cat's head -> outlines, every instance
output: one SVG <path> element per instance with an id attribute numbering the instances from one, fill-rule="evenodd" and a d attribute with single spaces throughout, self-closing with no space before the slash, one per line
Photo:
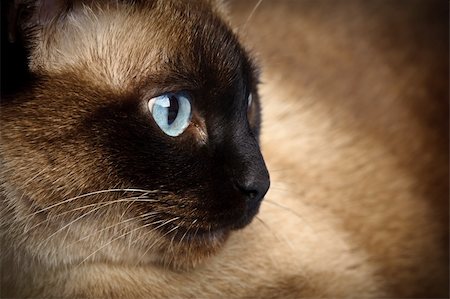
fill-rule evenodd
<path id="1" fill-rule="evenodd" d="M 16 7 L 15 20 L 19 20 L 14 36 L 28 47 L 28 63 L 33 78 L 29 87 L 4 102 L 2 116 L 2 177 L 11 210 L 22 225 L 30 249 L 59 262 L 112 261 L 161 262 L 177 266 L 190 265 L 216 252 L 223 244 L 231 231 L 246 226 L 255 215 L 269 186 L 269 177 L 258 143 L 260 113 L 255 66 L 228 26 L 221 18 L 220 8 L 213 1 L 141 1 L 137 3 L 122 1 L 82 1 L 42 0 Z"/>

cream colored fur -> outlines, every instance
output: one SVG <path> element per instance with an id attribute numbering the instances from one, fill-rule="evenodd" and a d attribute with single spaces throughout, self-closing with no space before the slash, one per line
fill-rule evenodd
<path id="1" fill-rule="evenodd" d="M 35 297 L 134 298 L 217 298 L 382 297 L 427 295 L 421 290 L 445 290 L 446 271 L 442 266 L 446 254 L 439 243 L 444 232 L 432 201 L 428 199 L 411 164 L 428 151 L 437 158 L 422 163 L 435 163 L 441 150 L 433 148 L 434 131 L 424 127 L 405 107 L 401 97 L 409 92 L 408 85 L 421 84 L 420 70 L 408 69 L 398 73 L 378 51 L 371 39 L 341 20 L 322 21 L 325 17 L 320 10 L 302 19 L 295 14 L 303 7 L 290 8 L 287 4 L 275 6 L 263 3 L 254 16 L 239 32 L 245 42 L 258 54 L 262 67 L 262 83 L 260 87 L 263 109 L 262 150 L 271 175 L 272 186 L 257 218 L 246 228 L 233 234 L 219 253 L 192 270 L 174 271 L 148 265 L 137 266 L 129 262 L 137 255 L 114 244 L 104 249 L 103 258 L 71 268 L 63 268 L 55 272 L 34 266 L 22 278 L 23 295 Z M 113 9 L 109 12 L 89 12 L 70 21 L 73 26 L 57 32 L 54 39 L 38 45 L 32 60 L 32 68 L 37 72 L 58 72 L 73 68 L 81 72 L 86 79 L 118 91 L 133 88 L 130 74 L 141 74 L 155 66 L 154 61 L 165 55 L 143 42 L 152 36 L 152 22 L 136 11 L 129 15 Z M 243 24 L 253 6 L 231 3 L 231 16 L 235 26 Z M 83 49 L 85 44 L 93 44 L 94 38 L 102 50 L 94 57 Z M 43 288 L 27 289 L 27 281 L 32 275 Z M 66 48 L 65 39 L 76 39 L 80 48 Z M 96 61 L 104 61 L 104 55 L 118 57 L 107 64 L 95 65 Z M 427 92 L 426 87 L 414 86 L 411 92 Z M 340 24 L 343 28 L 327 35 L 334 24 Z M 121 46 L 111 53 L 107 43 Z M 106 261 L 117 253 L 117 264 Z M 103 24 L 115 20 L 111 28 Z M 355 98 L 365 98 L 359 105 Z M 396 140 L 402 136 L 406 145 Z M 48 51 L 49 47 L 56 48 L 57 52 Z M 64 235 L 54 241 L 63 241 Z M 443 174 L 437 169 L 437 177 Z"/>

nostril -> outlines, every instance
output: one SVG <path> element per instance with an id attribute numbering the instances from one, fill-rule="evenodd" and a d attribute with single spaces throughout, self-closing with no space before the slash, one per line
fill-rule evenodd
<path id="1" fill-rule="evenodd" d="M 254 199 L 258 197 L 258 191 L 251 187 L 247 186 L 238 185 L 238 188 L 241 193 L 245 195 L 246 199 L 249 200 Z"/>
<path id="2" fill-rule="evenodd" d="M 253 179 L 243 180 L 239 182 L 235 182 L 237 189 L 244 195 L 246 200 L 250 206 L 252 206 L 260 203 L 264 196 L 267 192 L 270 184 L 269 179 L 264 178 L 262 179 Z"/>
<path id="3" fill-rule="evenodd" d="M 258 195 L 258 191 L 254 190 L 249 190 L 251 191 L 247 191 L 248 195 L 248 199 L 253 199 L 257 197 Z"/>

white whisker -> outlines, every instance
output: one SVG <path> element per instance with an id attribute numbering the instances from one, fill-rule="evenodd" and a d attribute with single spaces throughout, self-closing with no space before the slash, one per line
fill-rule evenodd
<path id="1" fill-rule="evenodd" d="M 127 219 L 108 226 L 96 231 L 81 238 L 66 246 L 67 247 L 74 245 L 76 243 L 84 240 L 103 231 L 107 230 L 114 227 L 131 221 L 141 218 L 149 216 L 158 214 L 160 212 L 148 212 L 150 213 L 145 213 L 141 215 L 134 217 L 129 218 Z"/>
<path id="2" fill-rule="evenodd" d="M 145 233 L 137 239 L 132 242 L 131 244 L 133 244 L 137 242 L 144 237 L 153 231 L 166 225 L 180 218 L 181 217 L 176 217 L 172 218 L 166 221 L 160 225 L 156 227 Z"/>
<path id="3" fill-rule="evenodd" d="M 241 31 L 245 30 L 245 29 L 250 21 L 253 17 L 258 8 L 263 1 L 264 0 L 259 0 L 253 8 L 246 20 L 244 24 L 242 26 L 240 30 Z"/>
<path id="4" fill-rule="evenodd" d="M 179 242 L 179 245 L 181 245 L 183 240 L 186 236 L 192 226 L 196 223 L 198 219 L 194 219 L 189 226 L 181 238 Z"/>
<path id="5" fill-rule="evenodd" d="M 135 265 L 135 266 L 139 265 L 139 264 L 144 257 L 151 248 L 155 245 L 163 238 L 172 232 L 179 228 L 179 225 L 178 225 L 171 229 L 167 232 L 162 235 L 151 244 L 145 251 L 138 260 L 138 261 Z"/>
<path id="6" fill-rule="evenodd" d="M 146 194 L 138 196 L 139 197 L 131 197 L 114 200 L 111 201 L 101 202 L 90 204 L 80 207 L 75 208 L 67 211 L 65 211 L 52 217 L 46 219 L 26 229 L 23 234 L 27 234 L 29 231 L 42 224 L 49 221 L 66 214 L 76 211 L 85 209 L 90 207 L 94 207 L 97 206 L 97 208 L 92 210 L 97 210 L 106 206 L 113 205 L 111 204 L 122 202 L 130 202 L 130 205 L 135 202 L 156 202 L 160 200 L 144 198 L 141 197 L 146 196 L 147 192 Z"/>
<path id="7" fill-rule="evenodd" d="M 67 199 L 51 205 L 26 216 L 26 217 L 30 217 L 37 214 L 48 210 L 66 203 L 71 202 L 78 199 L 83 198 L 94 195 L 111 192 L 138 192 L 150 194 L 159 193 L 164 193 L 164 191 L 156 190 L 133 189 L 104 189 L 106 190 L 101 190 L 87 193 Z"/>
<path id="8" fill-rule="evenodd" d="M 102 207 L 98 207 L 96 208 L 91 210 L 85 213 L 84 213 L 80 216 L 66 224 L 62 227 L 57 230 L 49 236 L 43 241 L 37 246 L 39 247 L 43 245 L 48 242 L 51 238 L 60 232 L 69 227 L 73 224 L 79 220 L 92 213 L 100 209 Z"/>
<path id="9" fill-rule="evenodd" d="M 256 219 L 272 234 L 278 241 L 283 242 L 283 241 L 288 245 L 290 249 L 294 250 L 294 248 L 290 242 L 289 241 L 289 240 L 283 237 L 282 236 L 283 240 L 281 240 L 281 239 L 276 232 L 273 231 L 267 223 L 260 218 L 261 217 L 256 216 L 255 219 Z"/>
<path id="10" fill-rule="evenodd" d="M 155 222 L 147 224 L 144 225 L 129 231 L 119 236 L 114 238 L 105 244 L 100 247 L 90 254 L 77 265 L 77 267 L 78 267 L 102 249 L 104 248 L 113 242 L 133 232 L 134 231 L 150 226 L 160 222 L 161 220 Z M 181 217 L 175 217 L 152 229 L 151 231 L 155 230 L 165 225 L 180 218 Z"/>
<path id="11" fill-rule="evenodd" d="M 266 202 L 274 206 L 279 207 L 279 208 L 287 211 L 298 217 L 301 221 L 305 223 L 308 228 L 312 230 L 315 234 L 315 235 L 319 235 L 319 232 L 301 215 L 295 211 L 288 207 L 274 201 L 266 198 L 263 202 Z"/>

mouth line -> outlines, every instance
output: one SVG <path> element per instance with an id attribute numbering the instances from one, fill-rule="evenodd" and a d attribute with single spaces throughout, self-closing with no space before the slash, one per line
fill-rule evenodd
<path id="1" fill-rule="evenodd" d="M 208 223 L 192 222 L 190 225 L 184 226 L 177 222 L 169 223 L 157 229 L 162 237 L 171 242 L 187 243 L 194 242 L 213 242 L 225 239 L 231 231 L 239 230 L 244 228 L 250 224 L 258 213 L 259 207 L 247 210 L 245 214 L 240 218 L 234 221 L 220 224 L 218 223 Z"/>

